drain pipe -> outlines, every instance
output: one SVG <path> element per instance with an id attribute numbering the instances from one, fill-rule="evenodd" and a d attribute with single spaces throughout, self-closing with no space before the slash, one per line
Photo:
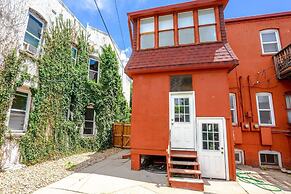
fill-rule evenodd
<path id="1" fill-rule="evenodd" d="M 253 122 L 253 113 L 252 100 L 251 91 L 250 80 L 250 76 L 249 75 L 247 76 L 248 86 L 249 97 L 250 103 L 251 117 L 251 122 Z"/>
<path id="2" fill-rule="evenodd" d="M 243 124 L 245 120 L 244 109 L 243 101 L 243 97 L 242 94 L 243 96 L 242 89 L 242 76 L 239 76 L 239 85 L 240 99 L 241 103 L 240 104 L 241 106 L 242 118 Z"/>

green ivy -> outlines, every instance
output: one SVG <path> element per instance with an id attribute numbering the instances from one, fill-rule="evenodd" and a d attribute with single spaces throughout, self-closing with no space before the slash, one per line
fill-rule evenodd
<path id="1" fill-rule="evenodd" d="M 32 89 L 32 108 L 30 112 L 28 128 L 26 133 L 20 140 L 20 150 L 22 162 L 26 164 L 33 164 L 51 158 L 58 157 L 78 152 L 89 151 L 95 151 L 110 147 L 112 141 L 111 130 L 113 122 L 128 122 L 130 118 L 130 111 L 122 91 L 122 86 L 116 54 L 110 46 L 105 46 L 99 56 L 100 62 L 100 78 L 98 84 L 88 79 L 88 60 L 91 49 L 88 43 L 87 37 L 84 32 L 76 32 L 69 20 L 65 21 L 58 19 L 53 27 L 48 30 L 44 35 L 44 40 L 45 44 L 42 48 L 43 54 L 37 62 L 39 72 L 37 89 Z M 1 71 L 0 90 L 0 108 L 1 112 L 0 119 L 0 143 L 3 143 L 3 137 L 6 130 L 5 125 L 6 113 L 14 93 L 18 85 L 16 82 L 21 62 L 17 57 L 15 51 L 5 59 L 5 71 Z M 95 117 L 97 134 L 92 137 L 82 137 L 80 133 L 84 124 L 84 116 L 86 108 L 90 103 L 94 106 L 96 118 Z M 77 62 L 73 61 L 71 52 L 72 44 L 77 45 L 78 53 L 78 57 Z"/>

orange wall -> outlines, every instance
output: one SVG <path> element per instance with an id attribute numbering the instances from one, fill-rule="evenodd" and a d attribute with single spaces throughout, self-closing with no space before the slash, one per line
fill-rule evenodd
<path id="1" fill-rule="evenodd" d="M 157 73 L 153 74 L 146 74 L 133 76 L 133 98 L 132 121 L 131 146 L 132 150 L 138 150 L 165 151 L 167 149 L 169 137 L 169 103 L 170 81 L 170 75 L 174 75 L 167 73 Z M 227 76 L 227 70 L 202 70 L 200 71 L 186 72 L 181 72 L 178 74 L 192 74 L 193 85 L 193 89 L 195 92 L 196 113 L 197 117 L 225 117 L 227 120 L 227 124 L 229 149 L 230 171 L 232 179 L 234 181 L 234 170 L 233 147 L 231 128 L 229 121 L 230 117 L 229 98 L 229 88 Z"/>
<path id="2" fill-rule="evenodd" d="M 284 17 L 262 20 L 256 20 L 237 22 L 226 22 L 226 25 L 228 40 L 232 48 L 240 61 L 238 66 L 229 75 L 229 79 L 230 91 L 237 94 L 237 105 L 239 112 L 239 123 L 243 120 L 241 104 L 244 106 L 244 113 L 248 112 L 252 113 L 252 118 L 246 119 L 246 123 L 258 123 L 258 119 L 256 103 L 256 92 L 268 92 L 272 93 L 274 108 L 276 126 L 272 128 L 272 146 L 261 146 L 260 132 L 243 132 L 243 141 L 241 145 L 237 145 L 236 147 L 244 150 L 246 163 L 248 164 L 257 166 L 259 164 L 258 153 L 259 150 L 272 150 L 281 152 L 284 166 L 291 166 L 291 154 L 290 135 L 289 138 L 285 134 L 279 132 L 283 130 L 287 131 L 291 129 L 287 122 L 287 116 L 285 98 L 284 93 L 291 90 L 291 80 L 285 80 L 279 81 L 276 77 L 274 64 L 272 59 L 272 55 L 262 55 L 260 40 L 260 30 L 269 29 L 278 29 L 281 41 L 282 48 L 291 43 L 291 16 Z M 243 102 L 239 98 L 239 79 L 240 75 L 242 82 L 242 92 Z M 250 76 L 250 85 L 248 82 L 247 77 Z M 249 85 L 250 87 L 250 94 L 249 91 Z"/>

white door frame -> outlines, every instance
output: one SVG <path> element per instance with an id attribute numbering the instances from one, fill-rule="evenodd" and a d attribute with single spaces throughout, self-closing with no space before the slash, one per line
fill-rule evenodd
<path id="1" fill-rule="evenodd" d="M 218 120 L 222 121 L 222 123 L 223 131 L 222 131 L 224 139 L 224 152 L 225 168 L 225 174 L 226 180 L 230 180 L 229 177 L 229 166 L 228 155 L 227 136 L 226 121 L 224 117 L 197 117 L 197 121 L 196 125 L 198 130 L 198 127 L 199 121 L 209 121 Z M 198 137 L 196 134 L 196 142 L 198 142 Z M 199 156 L 198 154 L 198 158 L 199 160 Z"/>
<path id="2" fill-rule="evenodd" d="M 171 99 L 172 95 L 176 95 L 183 94 L 181 95 L 185 94 L 192 95 L 193 105 L 193 130 L 194 138 L 193 136 L 194 142 L 194 150 L 197 150 L 197 134 L 196 129 L 197 129 L 196 110 L 195 95 L 195 91 L 184 91 L 182 92 L 169 92 L 169 141 L 171 141 L 171 133 L 172 129 L 171 118 Z"/>

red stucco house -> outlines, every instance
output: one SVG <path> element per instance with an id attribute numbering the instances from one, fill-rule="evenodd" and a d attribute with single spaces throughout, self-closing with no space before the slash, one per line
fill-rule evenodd
<path id="1" fill-rule="evenodd" d="M 128 14 L 131 39 L 133 53 L 126 67 L 126 72 L 133 80 L 131 150 L 131 168 L 139 171 L 141 164 L 141 157 L 145 155 L 166 156 L 168 180 L 171 186 L 199 190 L 204 190 L 204 184 L 200 177 L 230 180 L 236 180 L 235 163 L 276 168 L 291 168 L 291 99 L 291 32 L 291 12 L 224 20 L 224 11 L 229 0 L 197 0 L 189 2 L 133 12 Z"/>

